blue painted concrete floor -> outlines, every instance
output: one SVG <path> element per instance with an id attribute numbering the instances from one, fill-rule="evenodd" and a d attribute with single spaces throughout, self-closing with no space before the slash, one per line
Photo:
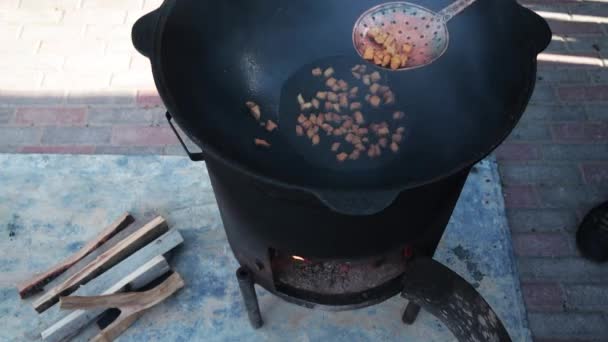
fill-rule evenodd
<path id="1" fill-rule="evenodd" d="M 0 335 L 0 341 L 26 341 L 38 339 L 39 332 L 48 326 L 50 322 L 43 322 L 30 305 L 31 300 L 21 301 L 13 285 L 35 272 L 43 270 L 72 253 L 93 237 L 108 223 L 125 211 L 130 211 L 137 218 L 159 214 L 166 217 L 171 227 L 179 229 L 186 241 L 172 260 L 174 267 L 185 279 L 186 287 L 173 297 L 148 312 L 121 337 L 121 341 L 454 341 L 453 335 L 437 320 L 423 311 L 414 325 L 405 327 L 399 320 L 407 300 L 396 297 L 376 306 L 347 312 L 327 312 L 310 310 L 287 303 L 259 289 L 261 311 L 266 325 L 256 332 L 250 328 L 243 308 L 234 274 L 237 265 L 227 244 L 204 163 L 193 163 L 182 157 L 152 156 L 132 157 L 108 156 L 0 155 Z M 477 165 L 469 178 L 436 257 L 475 285 L 503 321 L 514 341 L 530 341 L 530 337 L 513 257 L 496 166 L 491 159 Z"/>

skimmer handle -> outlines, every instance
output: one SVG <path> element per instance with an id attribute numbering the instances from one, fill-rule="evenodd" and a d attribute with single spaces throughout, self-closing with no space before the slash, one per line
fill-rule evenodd
<path id="1" fill-rule="evenodd" d="M 468 7 L 473 4 L 476 0 L 458 0 L 453 3 L 442 10 L 438 13 L 441 18 L 446 22 L 448 21 Z"/>

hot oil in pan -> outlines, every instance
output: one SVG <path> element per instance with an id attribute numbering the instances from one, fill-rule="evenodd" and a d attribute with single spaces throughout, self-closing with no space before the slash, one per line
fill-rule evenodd
<path id="1" fill-rule="evenodd" d="M 330 57 L 304 66 L 288 79 L 282 90 L 279 110 L 281 135 L 293 151 L 299 157 L 319 167 L 334 169 L 367 169 L 378 168 L 393 161 L 398 157 L 402 144 L 407 144 L 407 126 L 406 107 L 391 87 L 387 72 L 357 58 L 339 57 Z"/>

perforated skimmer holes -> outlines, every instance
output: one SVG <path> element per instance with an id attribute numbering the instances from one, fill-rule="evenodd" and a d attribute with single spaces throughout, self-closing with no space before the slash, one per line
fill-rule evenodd
<path id="1" fill-rule="evenodd" d="M 433 12 L 417 5 L 405 2 L 395 2 L 377 6 L 365 12 L 356 23 L 353 30 L 353 44 L 362 59 L 367 46 L 380 47 L 367 34 L 372 27 L 377 27 L 395 37 L 398 48 L 408 43 L 413 47 L 407 65 L 397 70 L 405 70 L 423 66 L 431 63 L 442 55 L 447 48 L 449 36 L 443 20 Z"/>

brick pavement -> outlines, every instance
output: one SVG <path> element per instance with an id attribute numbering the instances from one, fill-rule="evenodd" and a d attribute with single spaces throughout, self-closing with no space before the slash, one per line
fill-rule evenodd
<path id="1" fill-rule="evenodd" d="M 554 32 L 553 41 L 539 66 L 538 87 L 531 104 L 518 127 L 497 152 L 509 221 L 531 328 L 536 341 L 608 341 L 608 265 L 597 265 L 582 259 L 576 249 L 574 235 L 578 223 L 587 210 L 602 201 L 608 200 L 608 101 L 608 30 L 608 4 L 599 1 L 549 0 L 524 0 L 525 4 L 547 18 Z"/>
<path id="2" fill-rule="evenodd" d="M 130 38 L 131 27 L 135 20 L 160 4 L 160 0 L 11 0 L 1 0 L 0 5 L 0 113 L 0 152 L 49 153 L 83 153 L 136 154 L 140 153 L 181 154 L 177 140 L 165 124 L 164 111 L 155 89 L 147 60 L 133 49 Z"/>
<path id="3" fill-rule="evenodd" d="M 537 87 L 530 106 L 518 128 L 497 151 L 511 230 L 532 331 L 537 341 L 608 341 L 608 265 L 597 265 L 581 259 L 574 244 L 574 231 L 583 214 L 594 205 L 608 198 L 608 2 L 604 0 L 521 0 L 548 20 L 555 33 L 548 51 L 541 56 Z M 130 27 L 136 19 L 159 4 L 159 0 L 0 0 L 0 152 L 47 153 L 184 154 L 164 122 L 162 105 L 156 94 L 147 61 L 135 52 L 130 41 Z"/>

